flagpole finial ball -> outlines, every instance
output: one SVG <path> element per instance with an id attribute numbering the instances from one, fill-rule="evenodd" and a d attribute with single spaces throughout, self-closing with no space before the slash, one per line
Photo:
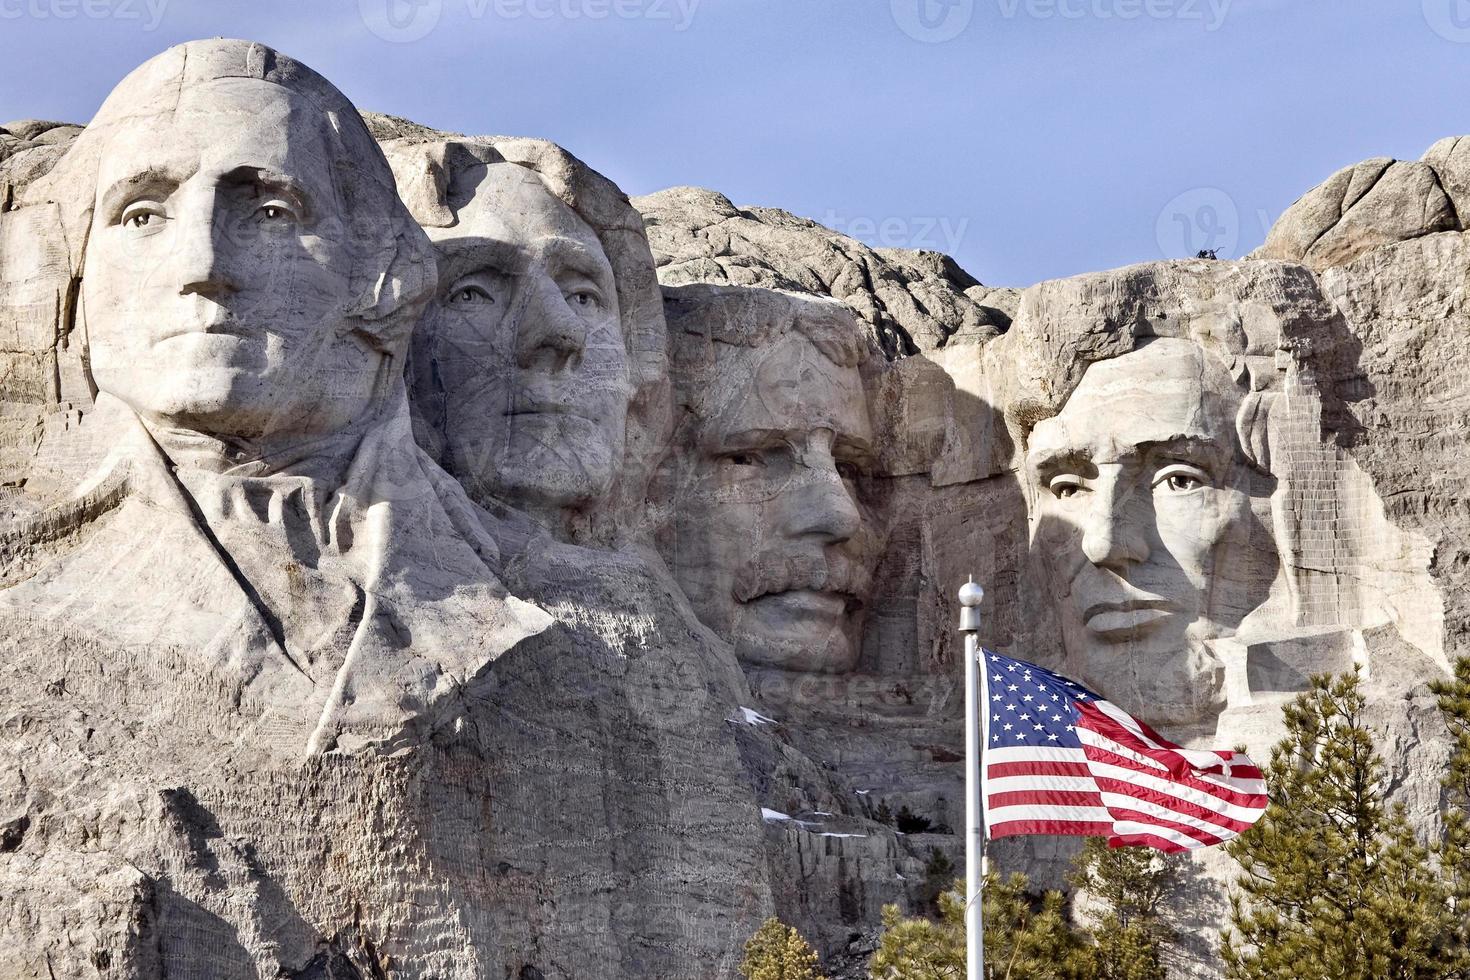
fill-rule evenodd
<path id="1" fill-rule="evenodd" d="M 984 589 L 977 583 L 969 581 L 959 589 L 958 598 L 961 606 L 969 608 L 977 607 L 982 603 L 984 596 Z"/>

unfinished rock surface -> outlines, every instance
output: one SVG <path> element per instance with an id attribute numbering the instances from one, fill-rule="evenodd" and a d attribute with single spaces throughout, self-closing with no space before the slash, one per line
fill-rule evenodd
<path id="1" fill-rule="evenodd" d="M 1434 833 L 1445 744 L 1426 685 L 1467 649 L 1465 299 L 1470 139 L 1442 140 L 1420 162 L 1370 161 L 1338 173 L 1293 206 L 1252 261 L 1154 263 L 1011 290 L 985 287 L 940 253 L 871 248 L 805 219 L 683 187 L 631 200 L 586 163 L 542 139 L 460 136 L 356 109 L 307 67 L 251 42 L 204 41 L 165 53 L 131 75 L 88 127 L 24 120 L 0 128 L 0 754 L 0 975 L 22 977 L 734 978 L 743 940 L 772 913 L 802 928 L 838 976 L 859 976 L 885 902 L 918 909 L 962 867 L 962 717 L 953 590 L 971 573 L 986 585 L 984 644 L 1073 674 L 1181 740 L 1267 752 L 1285 702 L 1319 672 L 1363 668 L 1395 795 L 1423 834 Z M 1209 977 L 1231 867 L 1209 854 L 1193 874 L 1176 974 Z M 992 861 L 1058 886 L 1075 841 L 1037 837 L 996 846 Z"/>
<path id="2" fill-rule="evenodd" d="M 1465 137 L 1451 137 L 1434 144 L 1420 161 L 1399 161 L 1388 157 L 1376 158 L 1342 169 L 1294 203 L 1273 226 L 1263 246 L 1252 257 L 1301 262 L 1318 271 L 1344 264 L 1377 247 L 1445 231 L 1464 231 L 1466 210 L 1470 204 L 1470 142 Z"/>
<path id="3" fill-rule="evenodd" d="M 986 288 L 942 253 L 896 249 L 874 249 L 803 218 L 772 208 L 738 208 L 717 192 L 686 186 L 636 198 L 633 203 L 644 214 L 661 281 L 669 286 L 700 282 L 797 291 L 830 296 L 850 306 L 874 332 L 888 356 L 903 356 L 956 344 L 981 343 L 1003 330 L 1009 321 L 1015 291 Z"/>

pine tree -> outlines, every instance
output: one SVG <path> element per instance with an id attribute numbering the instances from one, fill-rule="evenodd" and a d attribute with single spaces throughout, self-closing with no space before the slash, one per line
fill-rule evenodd
<path id="1" fill-rule="evenodd" d="M 1304 977 L 1358 980 L 1451 977 L 1442 949 L 1455 928 L 1447 894 L 1429 863 L 1427 850 L 1415 840 L 1401 809 L 1386 806 L 1382 764 L 1363 716 L 1364 701 L 1356 674 L 1319 678 L 1283 712 L 1288 735 L 1274 750 L 1265 776 L 1273 803 L 1253 828 L 1226 846 L 1242 868 L 1220 951 L 1229 977 L 1244 980 L 1294 980 Z"/>
<path id="2" fill-rule="evenodd" d="M 1073 887 L 1086 891 L 1103 905 L 1106 911 L 1091 931 L 1095 943 L 1093 954 L 1098 980 L 1163 980 L 1162 950 L 1173 934 L 1162 918 L 1165 898 L 1177 879 L 1177 858 L 1146 847 L 1111 848 L 1103 837 L 1090 837 L 1076 859 L 1070 881 Z"/>
<path id="3" fill-rule="evenodd" d="M 1038 905 L 1027 893 L 1028 880 L 1019 873 L 1004 879 L 992 873 L 985 879 L 983 907 L 987 969 L 994 976 L 1033 980 L 1095 980 L 1085 940 L 1068 924 L 1062 894 L 1046 891 Z M 939 921 L 922 918 L 904 918 L 895 905 L 883 909 L 883 936 L 869 969 L 872 980 L 965 980 L 966 946 L 963 882 L 959 882 L 939 898 Z"/>
<path id="4" fill-rule="evenodd" d="M 1431 683 L 1431 690 L 1438 696 L 1438 706 L 1455 744 L 1448 771 L 1441 781 L 1445 788 L 1444 835 L 1439 850 L 1442 878 L 1450 896 L 1451 908 L 1455 912 L 1456 928 L 1450 947 L 1457 976 L 1470 977 L 1470 658 L 1461 658 L 1456 662 L 1453 680 Z"/>
<path id="5" fill-rule="evenodd" d="M 774 917 L 766 920 L 760 928 L 745 944 L 743 961 L 740 966 L 740 973 L 749 980 L 826 980 L 817 971 L 819 964 L 817 954 L 796 929 L 788 926 Z"/>
<path id="6" fill-rule="evenodd" d="M 936 847 L 931 847 L 929 857 L 926 863 L 923 882 L 918 891 L 917 900 L 920 910 L 926 915 L 938 914 L 938 901 L 941 895 L 953 885 L 955 868 L 954 864 L 943 851 Z"/>

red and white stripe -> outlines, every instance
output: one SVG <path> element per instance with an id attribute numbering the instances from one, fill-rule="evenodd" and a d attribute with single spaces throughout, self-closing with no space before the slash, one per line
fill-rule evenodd
<path id="1" fill-rule="evenodd" d="M 1269 798 L 1259 769 L 1246 757 L 1233 752 L 1189 750 L 1173 744 L 1109 702 L 1076 702 L 1079 718 L 1075 729 L 1082 748 L 1020 746 L 988 748 L 984 754 L 986 822 L 990 838 L 1027 834 L 1106 835 L 1113 846 L 1144 844 L 1170 853 L 1222 843 L 1242 833 L 1264 813 Z"/>

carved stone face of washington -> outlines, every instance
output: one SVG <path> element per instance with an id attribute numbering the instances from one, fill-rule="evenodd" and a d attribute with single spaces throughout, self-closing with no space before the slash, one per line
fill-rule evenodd
<path id="1" fill-rule="evenodd" d="M 280 438 L 302 439 L 339 430 L 366 413 L 376 391 L 382 390 L 386 358 L 369 336 L 346 325 L 355 294 L 332 162 L 320 119 L 300 96 L 281 86 L 249 78 L 223 78 L 185 90 L 176 109 L 118 127 L 102 160 L 82 290 L 93 370 L 98 386 L 128 403 L 152 429 L 186 431 L 253 443 L 259 453 Z"/>

